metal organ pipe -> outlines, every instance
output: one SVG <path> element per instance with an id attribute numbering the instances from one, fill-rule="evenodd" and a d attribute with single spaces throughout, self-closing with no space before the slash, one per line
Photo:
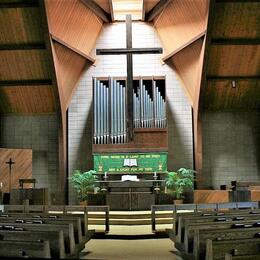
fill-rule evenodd
<path id="1" fill-rule="evenodd" d="M 95 78 L 93 80 L 93 96 L 94 94 L 93 109 L 94 114 L 93 117 L 94 122 L 93 125 L 93 144 L 106 144 L 110 143 L 114 144 L 118 144 L 127 142 L 127 133 L 126 122 L 127 118 L 126 105 L 126 89 L 125 85 L 111 77 L 108 83 L 105 80 L 101 81 Z M 162 128 L 166 127 L 166 104 L 165 99 L 161 92 L 160 88 L 157 84 L 156 80 L 152 80 L 152 89 L 148 89 L 148 85 L 143 84 L 143 79 L 139 79 L 139 86 L 133 92 L 133 113 L 134 127 L 137 128 Z"/>

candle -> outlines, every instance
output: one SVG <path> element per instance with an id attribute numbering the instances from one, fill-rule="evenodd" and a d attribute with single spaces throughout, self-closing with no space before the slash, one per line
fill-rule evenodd
<path id="1" fill-rule="evenodd" d="M 157 176 L 156 172 L 154 172 L 154 176 L 152 177 L 156 178 Z"/>

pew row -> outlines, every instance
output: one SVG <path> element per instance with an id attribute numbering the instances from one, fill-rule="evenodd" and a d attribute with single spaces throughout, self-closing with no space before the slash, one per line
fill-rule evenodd
<path id="1" fill-rule="evenodd" d="M 9 258 L 7 257 L 16 258 L 51 258 L 51 255 L 49 241 L 29 241 L 31 242 L 25 241 L 16 241 L 0 240 L 0 255 L 2 259 L 4 257 Z"/>

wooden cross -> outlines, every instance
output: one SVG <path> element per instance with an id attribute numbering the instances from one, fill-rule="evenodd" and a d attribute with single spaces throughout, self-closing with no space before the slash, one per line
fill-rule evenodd
<path id="1" fill-rule="evenodd" d="M 5 163 L 9 165 L 9 194 L 11 191 L 11 177 L 12 165 L 16 163 L 13 161 L 12 162 L 12 158 L 10 158 L 9 161 L 8 161 Z"/>
<path id="2" fill-rule="evenodd" d="M 162 53 L 162 48 L 132 48 L 132 22 L 131 15 L 126 15 L 126 48 L 104 49 L 97 49 L 96 52 L 97 55 L 119 55 L 126 54 L 127 58 L 127 102 L 128 106 L 127 111 L 127 122 L 128 136 L 129 140 L 133 140 L 133 60 L 132 58 L 133 54 L 155 54 Z"/>

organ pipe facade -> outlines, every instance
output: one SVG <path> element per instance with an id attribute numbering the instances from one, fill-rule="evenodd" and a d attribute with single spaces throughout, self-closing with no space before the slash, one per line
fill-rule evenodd
<path id="1" fill-rule="evenodd" d="M 93 78 L 93 144 L 122 144 L 127 143 L 127 101 L 126 80 L 110 78 L 107 80 Z M 133 101 L 133 120 L 134 128 L 166 128 L 167 126 L 166 114 L 165 85 L 165 81 L 163 80 L 150 79 L 150 80 L 141 78 L 138 80 L 134 80 Z"/>

